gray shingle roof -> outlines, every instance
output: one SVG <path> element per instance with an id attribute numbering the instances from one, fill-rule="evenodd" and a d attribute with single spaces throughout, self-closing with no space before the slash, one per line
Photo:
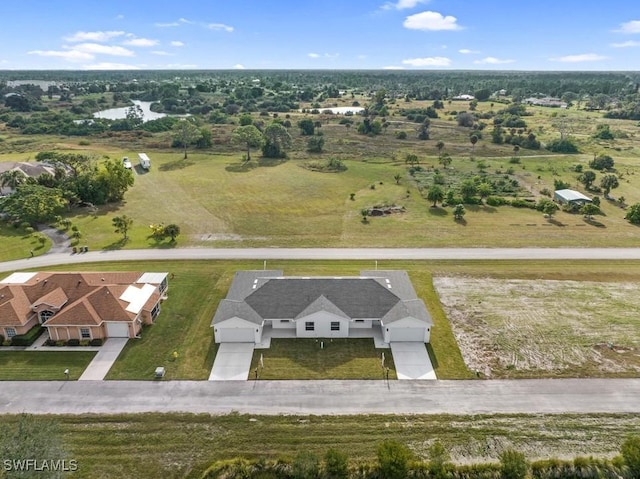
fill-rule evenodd
<path id="1" fill-rule="evenodd" d="M 246 303 L 242 301 L 237 301 L 225 299 L 220 302 L 213 319 L 212 324 L 216 324 L 220 322 L 234 317 L 238 317 L 247 321 L 260 325 L 263 323 L 263 318 L 258 314 Z"/>
<path id="2" fill-rule="evenodd" d="M 232 283 L 227 295 L 227 299 L 239 300 L 240 301 L 245 299 L 245 297 L 254 291 L 253 285 L 260 283 L 259 278 L 274 277 L 279 277 L 283 275 L 283 271 L 279 270 L 256 270 L 254 271 L 240 271 L 236 272 Z"/>
<path id="3" fill-rule="evenodd" d="M 296 316 L 295 319 L 298 319 L 321 311 L 325 311 L 344 318 L 350 319 L 348 315 L 341 310 L 334 304 L 330 301 L 323 295 L 322 295 L 313 302 Z"/>

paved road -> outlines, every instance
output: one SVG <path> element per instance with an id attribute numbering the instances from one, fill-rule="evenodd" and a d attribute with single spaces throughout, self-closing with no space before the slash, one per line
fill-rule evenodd
<path id="1" fill-rule="evenodd" d="M 284 259 L 301 260 L 443 260 L 491 260 L 495 259 L 518 260 L 534 259 L 539 260 L 583 259 L 594 260 L 640 260 L 640 247 L 638 248 L 410 248 L 406 249 L 390 248 L 250 248 L 239 249 L 183 248 L 168 250 L 131 250 L 103 251 L 74 254 L 50 254 L 37 257 L 0 263 L 0 271 L 11 271 L 29 268 L 40 268 L 46 266 L 92 262 L 138 260 L 191 260 L 195 259 L 252 260 L 280 260 Z"/>
<path id="2" fill-rule="evenodd" d="M 250 414 L 428 414 L 555 413 L 640 413 L 640 381 L 632 379 L 549 379 L 545 380 L 407 381 L 352 381 L 163 381 L 113 381 L 3 382 L 0 391 L 0 413 L 70 414 L 91 413 L 102 414 L 156 412 L 181 412 L 223 414 L 234 411 Z"/>

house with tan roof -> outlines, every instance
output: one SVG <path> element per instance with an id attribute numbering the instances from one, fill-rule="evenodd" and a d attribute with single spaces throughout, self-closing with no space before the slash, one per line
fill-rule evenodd
<path id="1" fill-rule="evenodd" d="M 160 313 L 162 299 L 166 297 L 168 286 L 167 273 L 113 272 L 21 272 L 12 274 L 0 282 L 0 334 L 7 339 L 26 333 L 38 323 L 48 330 L 50 338 L 57 341 L 73 339 L 86 340 L 114 337 L 138 337 L 144 324 L 152 324 Z"/>
<path id="2" fill-rule="evenodd" d="M 423 301 L 418 298 L 408 275 L 405 271 L 361 271 L 359 276 L 345 277 L 303 277 L 283 276 L 283 271 L 277 270 L 261 271 L 240 271 L 236 273 L 226 298 L 220 302 L 211 324 L 214 329 L 215 343 L 236 342 L 261 343 L 263 335 L 266 331 L 288 330 L 292 337 L 317 338 L 343 338 L 357 335 L 356 331 L 379 329 L 382 339 L 386 343 L 410 341 L 428 343 L 433 322 Z"/>

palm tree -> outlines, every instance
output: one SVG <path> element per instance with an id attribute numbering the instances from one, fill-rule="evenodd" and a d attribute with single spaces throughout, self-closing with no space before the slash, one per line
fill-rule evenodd
<path id="1" fill-rule="evenodd" d="M 470 141 L 472 145 L 472 154 L 473 154 L 475 150 L 475 146 L 478 141 L 478 137 L 477 135 L 473 135 L 470 137 Z"/>
<path id="2" fill-rule="evenodd" d="M 402 178 L 400 174 L 396 174 L 395 176 L 394 174 L 394 180 L 395 180 L 397 185 L 399 185 L 401 178 Z"/>
<path id="3" fill-rule="evenodd" d="M 3 172 L 0 176 L 0 186 L 5 187 L 11 188 L 13 190 L 17 189 L 17 187 L 26 182 L 27 178 L 25 174 L 21 170 L 16 169 Z"/>
<path id="4" fill-rule="evenodd" d="M 438 150 L 439 158 L 441 157 L 442 151 L 445 145 L 445 143 L 441 140 L 436 143 L 436 147 Z"/>
<path id="5" fill-rule="evenodd" d="M 445 153 L 439 157 L 439 162 L 445 169 L 452 163 L 452 159 L 450 155 L 447 153 Z"/>

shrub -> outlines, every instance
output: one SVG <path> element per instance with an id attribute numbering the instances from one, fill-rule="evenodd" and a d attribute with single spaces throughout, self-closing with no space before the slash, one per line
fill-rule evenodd
<path id="1" fill-rule="evenodd" d="M 512 207 L 523 208 L 528 208 L 535 209 L 536 207 L 535 202 L 523 200 L 524 199 L 515 199 L 510 202 Z"/>
<path id="2" fill-rule="evenodd" d="M 41 325 L 38 324 L 32 328 L 26 333 L 22 335 L 17 335 L 11 338 L 11 346 L 29 346 L 43 333 L 44 329 Z"/>
<path id="3" fill-rule="evenodd" d="M 561 153 L 578 153 L 579 149 L 572 139 L 567 138 L 565 139 L 557 139 L 548 144 L 547 148 L 549 151 Z"/>
<path id="4" fill-rule="evenodd" d="M 66 342 L 67 346 L 79 346 L 80 344 L 80 340 L 78 339 L 72 339 L 74 338 L 70 339 Z"/>
<path id="5" fill-rule="evenodd" d="M 3 335 L 0 334 L 0 346 L 4 343 L 4 339 L 5 339 Z"/>
<path id="6" fill-rule="evenodd" d="M 56 341 L 50 338 L 46 340 L 44 344 L 47 346 L 56 346 Z"/>
<path id="7" fill-rule="evenodd" d="M 506 199 L 501 197 L 492 196 L 488 196 L 486 200 L 486 204 L 490 206 L 501 206 L 509 203 L 510 202 Z"/>
<path id="8" fill-rule="evenodd" d="M 633 479 L 640 479 L 640 436 L 629 436 L 623 443 L 621 449 L 621 453 L 629 472 L 629 477 Z"/>
<path id="9" fill-rule="evenodd" d="M 604 170 L 611 170 L 614 166 L 614 162 L 613 158 L 608 155 L 599 155 L 589 162 L 589 167 L 593 169 L 601 171 Z"/>
<path id="10" fill-rule="evenodd" d="M 411 451 L 405 445 L 393 440 L 386 440 L 379 445 L 377 449 L 377 455 L 380 474 L 386 479 L 406 479 L 409 467 L 409 461 L 411 458 Z"/>
<path id="11" fill-rule="evenodd" d="M 640 203 L 636 203 L 630 207 L 625 217 L 626 220 L 635 225 L 640 225 Z"/>
<path id="12" fill-rule="evenodd" d="M 524 479 L 527 473 L 528 465 L 524 454 L 520 452 L 511 449 L 507 449 L 500 454 L 500 459 L 502 474 L 502 478 L 507 479 Z"/>
<path id="13" fill-rule="evenodd" d="M 101 338 L 93 338 L 89 343 L 90 346 L 102 346 L 103 343 L 103 339 Z"/>
<path id="14" fill-rule="evenodd" d="M 403 140 L 407 139 L 408 134 L 404 131 L 397 131 L 395 135 L 397 139 L 399 139 Z"/>
<path id="15" fill-rule="evenodd" d="M 316 455 L 309 451 L 301 450 L 295 457 L 292 464 L 292 479 L 314 479 L 319 477 L 319 461 Z"/>
<path id="16" fill-rule="evenodd" d="M 324 459 L 324 468 L 325 476 L 330 479 L 346 479 L 348 476 L 348 458 L 346 454 L 332 448 L 326 452 Z"/>

